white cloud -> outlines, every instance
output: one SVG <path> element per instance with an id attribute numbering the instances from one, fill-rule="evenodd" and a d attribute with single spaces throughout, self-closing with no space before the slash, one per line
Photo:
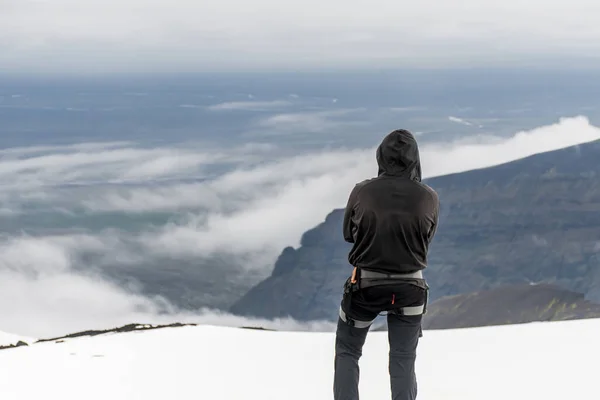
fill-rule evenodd
<path id="1" fill-rule="evenodd" d="M 406 107 L 391 107 L 387 110 L 400 113 L 415 111 L 423 111 L 427 109 L 426 107 L 418 106 L 410 106 Z"/>
<path id="2" fill-rule="evenodd" d="M 0 158 L 0 186 L 4 189 L 22 189 L 48 185 L 69 184 L 84 184 L 100 182 L 113 182 L 140 181 L 177 176 L 182 173 L 193 174 L 197 178 L 201 177 L 199 168 L 225 160 L 233 162 L 239 161 L 241 157 L 231 156 L 225 157 L 222 153 L 209 149 L 197 148 L 193 150 L 182 148 L 138 148 L 127 143 L 109 143 L 105 145 L 99 144 L 85 144 L 69 146 L 20 148 L 4 150 L 8 157 Z M 19 177 L 18 181 L 13 180 L 15 176 Z"/>
<path id="3" fill-rule="evenodd" d="M 76 151 L 90 151 L 105 150 L 113 148 L 125 147 L 133 145 L 133 143 L 125 141 L 121 141 L 117 142 L 96 142 L 80 143 L 68 145 L 42 146 L 17 147 L 0 149 L 0 155 L 7 158 L 10 157 L 21 157 L 27 155 L 49 153 L 53 152 L 56 153 L 60 153 Z"/>
<path id="4" fill-rule="evenodd" d="M 194 209 L 198 208 L 219 211 L 224 199 L 212 190 L 208 184 L 165 184 L 154 188 L 118 189 L 106 190 L 96 195 L 85 196 L 80 202 L 84 207 L 93 212 L 122 211 L 133 213 L 143 213 L 153 211 L 175 211 L 185 209 Z"/>
<path id="5" fill-rule="evenodd" d="M 366 123 L 346 118 L 351 114 L 363 112 L 366 110 L 358 107 L 357 109 L 345 109 L 278 114 L 264 118 L 257 124 L 261 128 L 265 128 L 257 135 L 300 133 L 321 133 L 328 132 L 348 126 L 354 126 Z"/>
<path id="6" fill-rule="evenodd" d="M 214 155 L 195 153 L 181 154 L 170 154 L 159 156 L 155 158 L 144 160 L 139 164 L 130 167 L 122 173 L 122 179 L 127 180 L 141 180 L 157 178 L 176 175 L 179 173 L 193 171 L 197 170 L 197 167 L 219 161 L 222 158 L 218 155 Z"/>
<path id="7" fill-rule="evenodd" d="M 558 63 L 565 57 L 591 57 L 599 51 L 600 30 L 596 17 L 600 11 L 600 4 L 595 0 L 531 0 L 524 2 L 513 0 L 466 0 L 461 2 L 382 0 L 375 5 L 367 0 L 341 1 L 297 0 L 286 2 L 284 7 L 274 0 L 201 2 L 186 0 L 165 1 L 161 0 L 90 0 L 83 2 L 72 0 L 37 1 L 31 0 L 3 0 L 0 4 L 0 64 L 7 70 L 88 72 L 168 70 L 187 71 L 261 68 L 265 69 L 334 66 L 340 67 L 405 66 L 465 66 L 516 63 L 529 63 L 538 59 L 538 65 L 544 65 L 544 57 L 552 57 Z"/>
<path id="8" fill-rule="evenodd" d="M 187 143 L 178 147 L 144 148 L 128 142 L 109 142 L 105 143 L 87 143 L 59 146 L 36 146 L 4 149 L 0 157 L 0 215 L 12 216 L 22 212 L 23 203 L 35 203 L 52 204 L 56 212 L 61 207 L 67 209 L 76 203 L 95 211 L 110 211 L 116 209 L 139 213 L 154 210 L 175 210 L 183 208 L 215 208 L 221 199 L 211 195 L 213 188 L 192 183 L 182 184 L 174 183 L 179 179 L 199 181 L 205 178 L 205 168 L 230 164 L 241 165 L 262 161 L 266 155 L 277 150 L 277 146 L 269 143 L 246 143 L 223 151 L 197 143 Z M 131 192 L 126 188 L 128 184 L 136 184 L 139 190 Z M 155 183 L 152 189 L 139 186 L 148 183 Z M 71 190 L 57 190 L 70 184 Z M 111 189 L 107 190 L 105 184 L 111 184 Z M 97 201 L 106 197 L 108 201 Z M 230 200 L 235 198 L 233 193 Z"/>
<path id="9" fill-rule="evenodd" d="M 1 207 L 0 210 L 0 217 L 5 216 L 11 216 L 15 215 L 19 213 L 20 212 L 16 209 L 5 207 Z"/>
<path id="10" fill-rule="evenodd" d="M 3 329 L 34 336 L 56 333 L 60 331 L 90 327 L 100 327 L 108 321 L 122 321 L 146 313 L 154 313 L 159 311 L 159 306 L 143 296 L 126 294 L 122 289 L 95 276 L 92 270 L 88 269 L 85 274 L 75 272 L 72 267 L 77 261 L 78 253 L 87 250 L 102 250 L 107 244 L 96 238 L 87 236 L 58 236 L 38 238 L 24 237 L 7 240 L 0 243 L 0 319 Z"/>
<path id="11" fill-rule="evenodd" d="M 447 118 L 453 122 L 468 126 L 472 126 L 473 125 L 472 123 L 468 121 L 457 117 L 451 116 Z"/>
<path id="12" fill-rule="evenodd" d="M 297 157 L 248 171 L 232 173 L 214 183 L 214 187 L 225 189 L 221 200 L 227 201 L 229 191 L 245 193 L 247 200 L 239 205 L 233 212 L 226 213 L 218 211 L 183 225 L 167 226 L 159 235 L 151 234 L 143 238 L 150 251 L 184 253 L 197 255 L 215 252 L 224 252 L 242 254 L 251 252 L 264 255 L 263 261 L 249 267 L 262 267 L 263 263 L 270 264 L 284 246 L 297 245 L 301 234 L 310 227 L 318 224 L 326 213 L 340 206 L 357 176 L 364 175 L 366 165 L 372 167 L 372 155 L 362 150 Z"/>
<path id="13" fill-rule="evenodd" d="M 287 107 L 293 104 L 287 101 L 277 100 L 273 101 L 248 101 L 228 102 L 216 104 L 208 107 L 209 110 L 214 111 L 231 111 L 235 110 L 254 111 L 268 111 L 276 108 Z"/>
<path id="14" fill-rule="evenodd" d="M 461 172 L 477 168 L 496 165 L 526 157 L 534 154 L 541 153 L 600 139 L 600 128 L 591 125 L 586 117 L 581 116 L 572 118 L 563 118 L 556 124 L 540 127 L 527 131 L 520 131 L 510 138 L 479 137 L 462 139 L 453 146 L 441 145 L 432 145 L 424 147 L 422 154 L 423 169 L 426 176 L 435 176 L 455 172 Z"/>
<path id="15" fill-rule="evenodd" d="M 64 236 L 60 237 L 30 238 L 26 237 L 0 242 L 0 326 L 2 330 L 40 338 L 55 336 L 91 329 L 106 329 L 130 323 L 161 323 L 184 322 L 230 326 L 247 326 L 286 330 L 333 330 L 333 324 L 325 322 L 300 323 L 290 319 L 278 319 L 273 321 L 248 319 L 209 309 L 203 309 L 196 312 L 179 310 L 160 297 L 150 298 L 107 281 L 89 269 L 84 272 L 74 268 L 79 253 L 84 250 L 114 251 L 110 240 L 84 236 Z"/>
<path id="16" fill-rule="evenodd" d="M 0 315 L 2 315 L 2 329 L 33 336 L 43 336 L 67 333 L 72 331 L 92 329 L 102 329 L 119 324 L 125 324 L 159 313 L 159 308 L 152 301 L 140 295 L 128 294 L 118 287 L 100 279 L 96 279 L 70 272 L 48 275 L 40 279 L 30 279 L 23 275 L 0 271 L 0 301 Z"/>

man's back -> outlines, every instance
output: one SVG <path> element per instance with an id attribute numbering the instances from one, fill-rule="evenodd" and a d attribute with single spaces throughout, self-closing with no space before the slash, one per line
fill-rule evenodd
<path id="1" fill-rule="evenodd" d="M 344 286 L 337 328 L 334 385 L 334 399 L 339 400 L 358 400 L 359 361 L 369 328 L 381 312 L 387 312 L 389 345 L 389 367 L 392 396 L 393 400 L 416 400 L 417 388 L 415 368 L 416 351 L 421 332 L 421 323 L 428 297 L 428 287 L 421 271 L 427 266 L 427 252 L 437 228 L 439 209 L 438 195 L 432 189 L 421 183 L 421 170 L 418 148 L 414 136 L 406 130 L 397 130 L 386 136 L 377 150 L 378 176 L 354 186 L 346 208 L 343 226 L 344 239 L 354 244 L 348 257 L 351 265 L 356 267 Z"/>
<path id="2" fill-rule="evenodd" d="M 346 208 L 343 230 L 345 240 L 354 244 L 348 258 L 351 265 L 368 270 L 392 273 L 407 273 L 424 269 L 427 265 L 427 251 L 437 226 L 439 210 L 439 200 L 435 191 L 421 182 L 421 171 L 417 145 L 412 136 L 405 131 L 396 131 L 389 135 L 379 148 L 377 154 L 377 159 L 379 166 L 379 176 L 356 185 L 351 194 Z"/>

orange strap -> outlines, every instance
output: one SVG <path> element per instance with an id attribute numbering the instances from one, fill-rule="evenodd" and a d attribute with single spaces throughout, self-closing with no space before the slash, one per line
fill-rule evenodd
<path id="1" fill-rule="evenodd" d="M 357 267 L 354 267 L 351 278 L 351 283 L 353 284 L 357 283 L 356 278 Z"/>

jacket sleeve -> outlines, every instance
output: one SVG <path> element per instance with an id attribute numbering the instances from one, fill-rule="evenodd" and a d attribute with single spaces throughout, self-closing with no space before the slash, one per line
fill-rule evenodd
<path id="1" fill-rule="evenodd" d="M 353 233 L 354 229 L 353 218 L 354 210 L 357 204 L 358 194 L 359 188 L 357 184 L 353 189 L 349 197 L 345 211 L 343 221 L 343 234 L 345 241 L 350 243 L 354 243 L 354 238 Z"/>
<path id="2" fill-rule="evenodd" d="M 439 198 L 436 192 L 432 190 L 433 204 L 433 224 L 428 234 L 428 239 L 429 243 L 431 243 L 437 231 L 437 229 L 439 222 L 439 211 L 440 207 L 439 202 Z"/>

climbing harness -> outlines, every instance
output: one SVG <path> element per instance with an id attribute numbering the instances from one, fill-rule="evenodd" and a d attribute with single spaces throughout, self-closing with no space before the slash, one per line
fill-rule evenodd
<path id="1" fill-rule="evenodd" d="M 429 297 L 429 288 L 423 276 L 422 271 L 404 274 L 390 274 L 364 270 L 355 267 L 351 277 L 347 279 L 344 285 L 344 295 L 350 305 L 351 297 L 353 293 L 364 288 L 402 283 L 410 283 L 425 290 L 424 305 L 414 306 L 396 307 L 386 312 L 393 314 L 404 316 L 414 316 L 426 314 Z M 374 321 L 361 321 L 348 317 L 342 306 L 340 306 L 339 313 L 341 320 L 351 326 L 358 328 L 368 328 Z M 392 304 L 395 304 L 395 293 L 392 298 Z"/>

